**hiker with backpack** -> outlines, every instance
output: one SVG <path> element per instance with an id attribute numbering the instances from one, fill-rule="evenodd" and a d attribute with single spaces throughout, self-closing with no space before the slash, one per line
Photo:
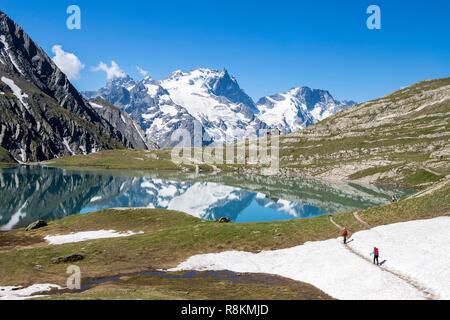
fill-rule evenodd
<path id="1" fill-rule="evenodd" d="M 341 236 L 343 237 L 343 241 L 344 245 L 347 244 L 347 240 L 349 236 L 349 231 L 345 228 L 343 228 L 341 232 Z"/>
<path id="2" fill-rule="evenodd" d="M 380 265 L 379 260 L 379 249 L 376 247 L 374 247 L 374 249 L 372 253 L 371 252 L 371 256 L 373 253 L 374 258 L 373 259 L 373 264 L 376 264 L 378 266 Z"/>

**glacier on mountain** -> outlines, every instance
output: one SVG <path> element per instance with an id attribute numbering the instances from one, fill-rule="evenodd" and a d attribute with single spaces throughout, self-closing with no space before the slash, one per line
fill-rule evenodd
<path id="1" fill-rule="evenodd" d="M 239 85 L 236 79 L 229 74 L 227 70 L 215 70 L 200 68 L 189 72 L 175 71 L 163 80 L 154 80 L 148 75 L 136 83 L 129 75 L 109 81 L 105 87 L 95 92 L 85 92 L 84 94 L 88 99 L 101 98 L 126 111 L 138 122 L 149 137 L 161 147 L 170 147 L 179 144 L 171 139 L 173 133 L 179 129 L 187 130 L 192 136 L 194 132 L 194 122 L 200 123 L 203 132 L 209 141 L 204 141 L 204 145 L 211 143 L 228 143 L 250 137 L 256 137 L 264 133 L 264 130 L 277 129 L 284 134 L 303 129 L 354 104 L 353 102 L 341 102 L 334 99 L 328 91 L 300 87 L 294 88 L 284 93 L 263 97 L 256 104 Z"/>

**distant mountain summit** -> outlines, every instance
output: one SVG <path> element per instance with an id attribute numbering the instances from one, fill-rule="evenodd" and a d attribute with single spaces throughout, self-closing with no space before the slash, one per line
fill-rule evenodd
<path id="1" fill-rule="evenodd" d="M 240 87 L 235 79 L 231 77 L 226 70 L 197 69 L 192 71 L 185 73 L 179 71 L 173 74 L 167 79 L 160 81 L 161 86 L 167 90 L 171 99 L 178 105 L 182 106 L 187 112 L 200 122 L 211 139 L 218 142 L 232 142 L 236 139 L 240 140 L 253 134 L 256 135 L 260 129 L 266 128 L 266 125 L 259 120 L 256 115 L 257 110 L 253 101 Z"/>
<path id="2" fill-rule="evenodd" d="M 24 31 L 5 14 L 0 12 L 0 144 L 16 161 L 25 162 L 46 160 L 66 155 L 85 154 L 105 149 L 122 148 L 148 148 L 147 142 L 140 138 L 134 139 L 137 135 L 129 133 L 135 129 L 121 130 L 117 128 L 116 123 L 109 121 L 96 111 L 91 105 L 87 103 L 70 82 L 66 76 L 47 55 Z"/>
<path id="3" fill-rule="evenodd" d="M 270 127 L 278 129 L 285 134 L 297 131 L 303 129 L 337 113 L 355 104 L 355 102 L 339 101 L 335 100 L 329 92 L 324 90 L 312 89 L 308 87 L 296 87 L 286 92 L 264 97 L 259 100 L 257 106 L 260 113 L 258 118 Z"/>
<path id="4" fill-rule="evenodd" d="M 100 97 L 106 99 L 111 103 L 118 107 L 123 107 L 129 104 L 131 99 L 130 95 L 130 91 L 137 83 L 129 76 L 122 78 L 116 78 L 112 80 L 107 82 L 106 86 L 97 91 L 88 92 L 84 92 L 83 95 L 89 98 L 98 98 Z"/>
<path id="5" fill-rule="evenodd" d="M 197 121 L 201 124 L 201 128 L 211 140 L 210 142 L 231 142 L 235 139 L 240 140 L 252 134 L 257 134 L 259 129 L 268 127 L 257 118 L 257 108 L 253 101 L 239 86 L 236 80 L 230 76 L 226 70 L 197 69 L 190 72 L 175 71 L 166 79 L 157 81 L 148 76 L 136 83 L 128 77 L 111 81 L 103 88 L 95 92 L 85 92 L 85 96 L 90 99 L 99 97 L 112 103 L 129 113 L 142 127 L 153 141 L 162 147 L 169 147 L 178 143 L 171 140 L 172 133 L 178 129 L 186 129 L 192 134 L 194 130 L 194 122 Z"/>
<path id="6" fill-rule="evenodd" d="M 146 77 L 140 81 L 136 82 L 128 76 L 111 81 L 103 88 L 95 92 L 88 92 L 84 93 L 86 97 L 91 98 L 101 97 L 129 113 L 141 126 L 150 138 L 162 147 L 169 147 L 178 144 L 170 139 L 174 131 L 181 128 L 193 133 L 194 121 L 201 123 L 202 129 L 213 142 L 223 142 L 227 143 L 253 135 L 257 135 L 261 129 L 277 128 L 283 133 L 289 133 L 309 126 L 354 104 L 334 100 L 327 90 L 313 90 L 305 87 L 292 89 L 286 93 L 261 98 L 257 104 L 245 92 L 239 85 L 236 79 L 230 75 L 226 69 L 216 70 L 201 68 L 189 72 L 175 71 L 163 80 L 155 80 L 150 77 Z"/>

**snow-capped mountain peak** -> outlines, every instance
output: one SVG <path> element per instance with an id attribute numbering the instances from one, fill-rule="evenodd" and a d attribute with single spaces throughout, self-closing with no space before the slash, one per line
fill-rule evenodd
<path id="1" fill-rule="evenodd" d="M 353 102 L 342 102 L 335 100 L 329 92 L 325 90 L 313 89 L 306 87 L 294 87 L 286 92 L 264 97 L 257 102 L 257 107 L 260 112 L 259 116 L 260 120 L 264 122 L 272 128 L 277 128 L 283 133 L 290 133 L 304 128 L 328 117 L 354 104 Z"/>
<path id="2" fill-rule="evenodd" d="M 130 114 L 142 127 L 150 137 L 162 147 L 172 146 L 171 135 L 176 129 L 184 128 L 192 133 L 195 120 L 201 124 L 204 132 L 215 142 L 230 142 L 258 134 L 260 129 L 270 128 L 277 128 L 283 133 L 288 133 L 305 128 L 347 107 L 350 103 L 336 101 L 328 91 L 311 89 L 307 87 L 295 87 L 286 92 L 261 98 L 257 104 L 245 92 L 239 85 L 238 81 L 226 69 L 218 70 L 203 68 L 199 68 L 186 72 L 179 70 L 172 73 L 164 80 L 156 80 L 148 76 L 137 82 L 127 76 L 112 81 L 106 86 L 90 96 L 99 96 L 118 106 Z"/>
<path id="3" fill-rule="evenodd" d="M 94 99 L 101 98 L 122 109 L 131 103 L 130 92 L 136 85 L 136 81 L 128 75 L 123 76 L 125 77 L 118 77 L 108 81 L 105 86 L 97 91 L 93 91 L 83 92 L 83 96 L 88 99 Z"/>
<path id="4" fill-rule="evenodd" d="M 167 93 L 160 85 L 158 81 L 149 76 L 145 76 L 142 80 L 138 82 L 138 86 L 142 87 L 141 88 L 137 90 L 141 90 L 144 86 L 146 88 L 147 94 L 153 97 L 157 95 L 162 93 L 163 90 L 165 94 L 166 93 Z"/>
<path id="5" fill-rule="evenodd" d="M 190 114 L 203 125 L 204 128 L 213 141 L 225 142 L 229 142 L 236 138 L 241 139 L 251 134 L 255 134 L 260 129 L 265 126 L 255 117 L 256 107 L 253 101 L 239 86 L 236 80 L 230 76 L 226 70 L 221 70 L 203 69 L 196 69 L 186 73 L 178 71 L 174 73 L 165 80 L 160 81 L 161 86 L 168 91 L 171 99 L 178 105 L 183 107 Z"/>
<path id="6" fill-rule="evenodd" d="M 123 76 L 125 77 L 121 77 L 115 78 L 107 83 L 107 87 L 115 88 L 119 88 L 122 87 L 128 90 L 129 92 L 136 84 L 136 83 L 133 78 L 132 78 L 128 75 Z"/>
<path id="7" fill-rule="evenodd" d="M 166 79 L 162 81 L 164 87 L 169 89 L 170 87 L 183 85 L 195 87 L 198 90 L 204 90 L 208 92 L 208 94 L 226 98 L 231 102 L 239 104 L 239 102 L 255 110 L 256 111 L 255 105 L 253 101 L 240 87 L 236 79 L 230 75 L 226 69 L 218 70 L 203 68 L 199 68 L 188 72 L 183 72 L 179 70 L 174 72 Z"/>

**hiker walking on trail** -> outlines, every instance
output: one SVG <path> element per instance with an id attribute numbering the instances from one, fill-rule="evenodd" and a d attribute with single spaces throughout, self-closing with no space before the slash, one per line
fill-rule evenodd
<path id="1" fill-rule="evenodd" d="M 341 236 L 343 237 L 343 243 L 346 244 L 347 244 L 347 240 L 349 236 L 349 233 L 347 229 L 345 228 L 343 228 L 341 232 Z"/>
<path id="2" fill-rule="evenodd" d="M 371 255 L 373 254 L 374 258 L 373 259 L 373 264 L 376 264 L 377 266 L 381 265 L 379 263 L 379 249 L 376 247 L 374 247 L 374 250 Z"/>

